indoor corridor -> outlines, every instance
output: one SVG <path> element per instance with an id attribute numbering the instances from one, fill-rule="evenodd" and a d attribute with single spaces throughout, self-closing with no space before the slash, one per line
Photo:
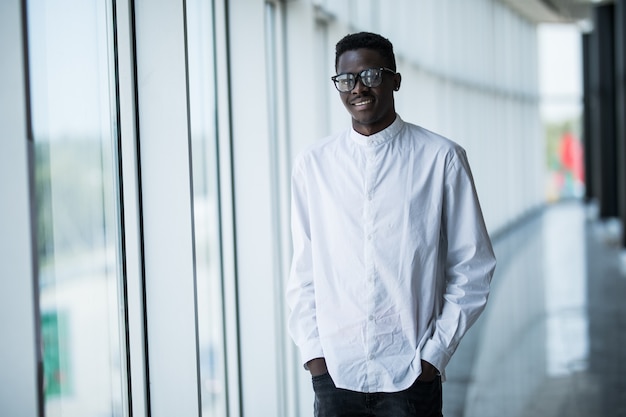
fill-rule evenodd
<path id="1" fill-rule="evenodd" d="M 336 43 L 350 33 L 377 32 L 392 42 L 394 59 L 381 55 L 399 76 L 383 106 L 374 92 L 372 109 L 393 109 L 405 120 L 460 144 L 469 161 L 487 230 L 491 233 L 498 262 L 485 311 L 465 336 L 445 372 L 443 415 L 447 417 L 626 417 L 626 120 L 626 0 L 184 0 L 0 0 L 0 8 L 0 296 L 0 417 L 313 417 L 314 391 L 288 327 L 287 285 L 293 258 L 291 177 L 299 154 L 333 133 L 351 130 L 353 109 L 331 80 L 345 71 L 337 63 Z M 428 175 L 421 164 L 414 172 L 416 184 Z M 346 281 L 367 278 L 349 269 Z M 419 201 L 419 205 L 444 207 L 437 201 Z"/>
<path id="2" fill-rule="evenodd" d="M 574 200 L 554 204 L 529 216 L 516 226 L 493 239 L 499 263 L 493 280 L 492 293 L 484 314 L 462 342 L 447 371 L 448 380 L 444 385 L 444 416 L 449 417 L 566 417 L 590 416 L 617 417 L 626 415 L 626 306 L 623 299 L 626 289 L 626 276 L 618 239 L 620 223 L 598 220 L 593 206 Z"/>

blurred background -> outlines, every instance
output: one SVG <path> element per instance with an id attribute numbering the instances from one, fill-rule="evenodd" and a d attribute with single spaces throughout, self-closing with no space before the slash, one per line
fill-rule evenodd
<path id="1" fill-rule="evenodd" d="M 289 181 L 292 158 L 306 146 L 351 123 L 332 84 L 335 43 L 346 34 L 359 31 L 378 32 L 392 41 L 403 82 L 395 106 L 402 118 L 453 139 L 467 150 L 485 217 L 499 259 L 490 302 L 453 357 L 444 386 L 444 413 L 447 417 L 626 416 L 626 314 L 626 239 L 622 230 L 626 217 L 626 1 L 568 0 L 3 0 L 0 4 L 0 196 L 0 316 L 1 348 L 0 416 L 115 417 L 119 416 L 286 417 L 313 416 L 312 387 L 286 330 L 283 294 L 290 262 Z"/>

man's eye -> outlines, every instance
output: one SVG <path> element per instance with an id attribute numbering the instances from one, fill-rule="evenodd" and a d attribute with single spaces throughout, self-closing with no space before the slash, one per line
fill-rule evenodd
<path id="1" fill-rule="evenodd" d="M 341 78 L 338 80 L 340 84 L 344 86 L 348 86 L 350 83 L 350 79 L 347 77 L 343 78 Z"/>

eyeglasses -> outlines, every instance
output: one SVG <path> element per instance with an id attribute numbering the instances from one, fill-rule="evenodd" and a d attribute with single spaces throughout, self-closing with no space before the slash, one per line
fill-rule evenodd
<path id="1" fill-rule="evenodd" d="M 379 68 L 372 68 L 366 69 L 357 74 L 353 73 L 344 73 L 336 75 L 331 78 L 335 85 L 336 89 L 340 92 L 350 92 L 355 88 L 357 81 L 360 78 L 364 86 L 369 87 L 378 87 L 382 82 L 382 76 L 384 71 L 396 74 L 394 70 L 384 67 Z"/>

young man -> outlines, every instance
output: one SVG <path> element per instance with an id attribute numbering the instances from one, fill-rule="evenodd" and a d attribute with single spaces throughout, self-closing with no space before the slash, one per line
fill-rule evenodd
<path id="1" fill-rule="evenodd" d="M 413 416 L 430 417 L 442 415 L 441 383 L 445 376 L 444 370 L 462 337 L 484 309 L 496 261 L 482 215 L 465 151 L 456 143 L 420 127 L 403 121 L 395 111 L 394 94 L 401 86 L 401 75 L 397 73 L 392 44 L 385 38 L 371 33 L 357 33 L 345 37 L 336 44 L 336 75 L 332 78 L 342 101 L 352 118 L 352 128 L 314 144 L 295 158 L 292 176 L 292 218 L 293 262 L 287 289 L 287 299 L 290 309 L 289 330 L 301 353 L 302 363 L 312 373 L 316 417 L 360 416 L 393 417 Z"/>

